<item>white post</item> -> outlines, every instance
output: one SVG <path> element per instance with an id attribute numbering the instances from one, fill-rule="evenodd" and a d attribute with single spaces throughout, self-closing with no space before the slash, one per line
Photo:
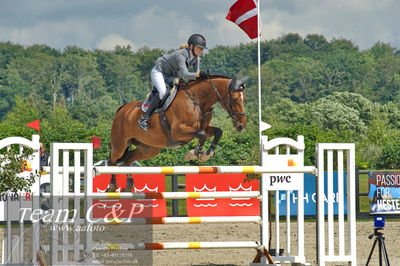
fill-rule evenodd
<path id="1" fill-rule="evenodd" d="M 84 213 L 85 217 L 86 217 L 86 213 L 88 209 L 92 206 L 92 198 L 87 195 L 92 194 L 93 190 L 93 144 L 86 144 L 83 150 L 84 154 L 84 169 L 85 167 L 84 176 L 84 183 L 85 181 L 84 188 L 85 193 L 84 202 L 85 202 Z M 86 263 L 91 264 L 93 259 L 92 244 L 92 231 L 88 229 L 91 224 L 87 219 L 85 219 L 85 225 L 87 229 L 85 235 L 84 243 L 84 247 L 85 253 L 87 259 Z"/>
<path id="2" fill-rule="evenodd" d="M 77 214 L 75 218 L 75 223 L 79 225 L 81 211 L 80 213 L 80 203 L 81 197 L 78 197 L 78 196 L 80 192 L 80 175 L 81 177 L 80 170 L 80 151 L 78 150 L 74 150 L 74 174 L 73 172 L 74 178 L 74 188 L 73 193 L 75 194 L 74 199 L 74 208 L 77 212 Z M 75 230 L 74 235 L 74 261 L 78 261 L 80 257 L 80 232 L 77 230 Z"/>
<path id="3" fill-rule="evenodd" d="M 60 210 L 62 206 L 61 206 L 60 202 L 63 191 L 63 183 L 62 179 L 59 174 L 59 145 L 56 143 L 51 143 L 50 148 L 51 163 L 50 170 L 51 204 L 51 209 L 55 211 Z M 59 247 L 58 245 L 59 235 L 56 221 L 53 215 L 53 221 L 51 224 L 50 244 L 50 248 L 51 264 L 56 266 L 58 263 L 58 255 Z"/>
<path id="4" fill-rule="evenodd" d="M 262 215 L 261 242 L 267 249 L 270 245 L 269 241 L 268 210 L 268 191 L 274 191 L 275 209 L 275 247 L 276 253 L 274 259 L 277 262 L 284 262 L 305 263 L 304 248 L 304 201 L 303 190 L 304 172 L 292 173 L 291 169 L 304 167 L 304 136 L 298 136 L 297 141 L 287 138 L 277 138 L 269 141 L 266 136 L 262 136 L 262 167 L 271 167 L 282 170 L 279 173 L 267 172 L 269 174 L 262 174 L 262 185 L 261 189 L 263 197 L 262 204 Z M 297 254 L 293 254 L 291 248 L 292 240 L 290 236 L 291 227 L 290 220 L 290 214 L 291 210 L 290 203 L 290 192 L 297 191 L 298 195 L 297 226 Z M 286 195 L 286 226 L 287 230 L 286 239 L 286 252 L 280 257 L 280 217 L 279 213 L 280 205 L 279 191 L 285 191 Z M 280 145 L 285 148 L 286 153 L 280 153 Z M 278 178 L 281 181 L 273 183 L 273 180 L 277 181 Z M 296 152 L 291 155 L 291 149 Z"/>
<path id="5" fill-rule="evenodd" d="M 317 173 L 318 171 L 317 178 L 317 223 L 318 228 L 317 247 L 318 251 L 317 253 L 318 261 L 320 266 L 324 266 L 325 264 L 324 256 L 325 252 L 325 229 L 324 222 L 325 224 L 324 209 L 324 150 L 320 148 L 319 143 L 317 146 Z"/>
<path id="6" fill-rule="evenodd" d="M 318 218 L 318 237 L 317 241 L 318 247 L 318 264 L 324 266 L 326 262 L 347 262 L 352 265 L 356 265 L 356 244 L 355 187 L 355 144 L 350 144 L 322 143 L 317 145 L 318 174 L 317 178 Z M 334 153 L 337 153 L 338 199 L 338 228 L 339 232 L 338 247 L 337 249 L 334 240 L 334 230 L 335 224 L 333 212 L 333 191 Z M 328 240 L 325 239 L 326 230 L 325 229 L 325 210 L 324 199 L 325 195 L 324 190 L 325 186 L 324 175 L 325 150 L 327 155 L 327 196 L 328 202 L 327 206 Z M 347 221 L 349 225 L 348 238 L 344 232 L 344 213 L 345 209 L 344 204 L 344 190 L 343 186 L 344 182 L 344 171 L 347 172 L 346 182 L 347 186 Z M 346 237 L 348 240 L 348 252 L 346 255 L 345 245 Z M 346 152 L 346 169 L 344 169 L 344 152 Z M 328 253 L 326 249 L 326 243 L 328 243 Z M 334 253 L 338 249 L 338 254 Z"/>
<path id="7" fill-rule="evenodd" d="M 67 221 L 68 217 L 68 212 L 65 210 L 69 210 L 69 197 L 67 196 L 69 192 L 69 170 L 68 172 L 69 166 L 69 150 L 63 150 L 62 153 L 63 155 L 62 160 L 63 172 L 62 177 L 63 183 L 62 206 L 63 213 L 64 217 L 62 217 L 63 221 L 62 226 L 63 229 L 62 234 L 62 245 L 64 248 L 62 248 L 62 262 L 63 264 L 68 262 L 68 255 L 69 251 L 68 248 L 65 248 L 69 246 L 69 241 L 68 232 L 70 230 L 66 229 L 68 225 Z"/>
<path id="8" fill-rule="evenodd" d="M 356 215 L 355 192 L 356 194 L 355 182 L 356 178 L 355 173 L 355 144 L 349 144 L 349 149 L 347 155 L 347 193 L 348 215 L 347 219 L 350 225 L 348 235 L 349 233 L 350 257 L 350 261 L 353 266 L 357 265 L 356 246 Z"/>

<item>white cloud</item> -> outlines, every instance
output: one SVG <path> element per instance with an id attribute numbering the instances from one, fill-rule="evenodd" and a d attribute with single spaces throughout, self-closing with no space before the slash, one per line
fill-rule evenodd
<path id="1" fill-rule="evenodd" d="M 117 45 L 122 46 L 130 46 L 132 50 L 136 47 L 135 46 L 131 41 L 124 38 L 119 35 L 115 34 L 111 34 L 104 36 L 97 45 L 97 49 L 106 50 L 106 51 L 110 51 L 114 50 Z"/>
<path id="2" fill-rule="evenodd" d="M 58 48 L 70 45 L 76 45 L 86 47 L 90 47 L 90 43 L 95 39 L 95 35 L 88 25 L 79 21 L 74 20 L 58 21 L 50 21 L 44 20 L 30 26 L 22 27 L 11 26 L 7 27 L 2 27 L 0 30 L 0 39 L 5 40 L 24 45 L 44 44 Z"/>
<path id="3" fill-rule="evenodd" d="M 225 20 L 226 13 L 234 1 L 196 0 L 179 0 L 174 1 L 156 0 L 149 1 L 143 0 L 128 1 L 114 0 L 118 3 L 100 0 L 94 4 L 89 1 L 76 1 L 60 0 L 55 2 L 51 0 L 36 0 L 34 4 L 27 0 L 8 1 L 0 11 L 0 41 L 9 41 L 23 45 L 44 44 L 61 49 L 69 45 L 76 45 L 85 49 L 113 49 L 114 44 L 129 44 L 135 47 L 146 46 L 165 49 L 176 48 L 192 33 L 202 33 L 207 37 L 209 48 L 218 45 L 236 45 L 251 41 L 244 32 L 233 23 Z M 397 24 L 400 7 L 400 0 L 297 0 L 293 1 L 269 0 L 261 2 L 262 40 L 269 40 L 290 32 L 298 33 L 303 36 L 312 33 L 322 34 L 328 39 L 343 37 L 352 41 L 364 50 L 379 41 L 390 44 L 400 49 L 400 30 Z M 25 4 L 25 8 L 21 8 L 21 1 Z"/>
<path id="4" fill-rule="evenodd" d="M 177 48 L 182 42 L 186 41 L 192 30 L 197 30 L 198 26 L 194 25 L 188 16 L 184 14 L 179 14 L 172 9 L 170 10 L 162 9 L 155 7 L 150 7 L 149 9 L 135 16 L 132 16 L 128 23 L 129 30 L 128 31 L 135 43 L 139 45 L 147 45 L 151 47 L 168 48 Z"/>

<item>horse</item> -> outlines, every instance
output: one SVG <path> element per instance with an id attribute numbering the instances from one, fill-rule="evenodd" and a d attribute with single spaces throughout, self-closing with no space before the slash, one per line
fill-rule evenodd
<path id="1" fill-rule="evenodd" d="M 191 160 L 198 159 L 203 162 L 207 160 L 214 155 L 214 151 L 223 133 L 221 129 L 210 125 L 213 107 L 219 102 L 232 120 L 234 128 L 238 131 L 245 129 L 247 120 L 244 103 L 244 83 L 248 77 L 241 80 L 219 75 L 213 75 L 205 78 L 195 80 L 180 85 L 172 102 L 164 112 L 155 112 L 151 118 L 149 131 L 145 131 L 139 128 L 138 121 L 143 113 L 141 106 L 143 102 L 136 101 L 125 104 L 117 111 L 113 121 L 111 132 L 111 150 L 109 160 L 109 165 L 121 164 L 127 166 L 131 165 L 134 161 L 147 160 L 160 153 L 160 148 L 177 148 L 191 141 L 195 138 L 199 140 L 197 146 L 185 156 L 185 160 Z M 203 147 L 206 139 L 214 137 L 208 149 L 203 152 Z M 109 187 L 112 192 L 116 186 L 114 177 L 113 176 Z M 129 150 L 132 143 L 136 149 Z M 128 187 L 133 186 L 128 178 Z"/>

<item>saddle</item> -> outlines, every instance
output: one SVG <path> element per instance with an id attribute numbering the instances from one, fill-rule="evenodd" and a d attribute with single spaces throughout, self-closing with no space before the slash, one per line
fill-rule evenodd
<path id="1" fill-rule="evenodd" d="M 174 99 L 179 88 L 179 80 L 174 80 L 170 83 L 166 82 L 167 91 L 159 106 L 156 108 L 155 113 L 158 113 L 163 112 L 168 109 L 168 108 Z M 158 92 L 155 86 L 152 90 L 151 92 L 148 96 L 147 98 L 142 104 L 141 108 L 143 112 L 146 112 L 152 99 L 156 96 L 158 97 Z"/>

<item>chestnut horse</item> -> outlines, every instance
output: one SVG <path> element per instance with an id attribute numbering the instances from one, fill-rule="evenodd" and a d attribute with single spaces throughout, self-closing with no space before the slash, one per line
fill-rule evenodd
<path id="1" fill-rule="evenodd" d="M 222 135 L 222 129 L 210 125 L 213 107 L 219 102 L 229 115 L 237 131 L 245 129 L 247 120 L 244 105 L 244 83 L 248 77 L 241 80 L 232 79 L 224 76 L 215 75 L 187 83 L 180 86 L 172 103 L 163 113 L 154 113 L 151 118 L 151 125 L 148 131 L 143 131 L 138 125 L 138 120 L 143 113 L 141 109 L 142 102 L 137 101 L 126 104 L 118 110 L 113 121 L 111 133 L 111 151 L 109 161 L 110 165 L 122 164 L 128 166 L 135 161 L 150 159 L 160 153 L 160 148 L 168 147 L 174 148 L 184 145 L 197 137 L 199 144 L 185 156 L 185 160 L 198 159 L 203 162 L 213 156 L 216 146 Z M 115 174 L 112 176 L 108 191 L 115 191 L 117 187 Z M 127 187 L 122 191 L 131 191 L 133 184 L 132 176 L 128 176 Z M 206 151 L 202 150 L 206 139 L 214 137 L 210 146 Z M 135 145 L 135 149 L 129 150 L 131 144 Z"/>
<path id="2" fill-rule="evenodd" d="M 142 102 L 131 102 L 121 107 L 117 112 L 113 122 L 111 134 L 111 150 L 109 164 L 114 165 L 121 162 L 125 165 L 130 165 L 135 161 L 150 159 L 160 153 L 160 148 L 178 146 L 180 145 L 170 145 L 172 139 L 175 144 L 185 144 L 198 137 L 199 142 L 196 148 L 188 153 L 186 160 L 198 159 L 204 161 L 211 157 L 222 135 L 222 130 L 216 127 L 210 126 L 214 105 L 219 102 L 233 120 L 233 124 L 237 131 L 245 129 L 247 120 L 244 105 L 244 82 L 247 78 L 240 80 L 233 79 L 223 76 L 215 75 L 204 79 L 197 80 L 181 85 L 174 100 L 165 112 L 165 116 L 169 126 L 169 133 L 162 124 L 159 113 L 154 113 L 151 118 L 151 125 L 148 131 L 143 131 L 138 125 L 138 120 L 143 113 L 141 109 Z M 208 150 L 202 151 L 206 138 L 214 138 Z M 128 150 L 131 144 L 135 145 L 136 149 Z"/>

